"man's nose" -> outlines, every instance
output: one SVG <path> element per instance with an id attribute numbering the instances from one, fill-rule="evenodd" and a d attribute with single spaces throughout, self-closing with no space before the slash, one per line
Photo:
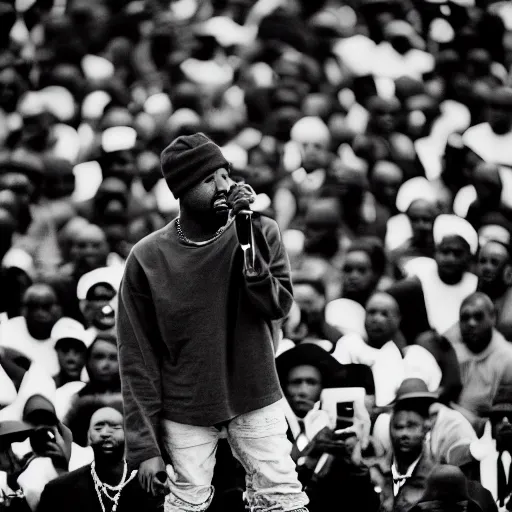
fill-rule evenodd
<path id="1" fill-rule="evenodd" d="M 470 317 L 467 322 L 469 326 L 473 327 L 477 325 L 478 323 L 475 317 Z"/>
<path id="2" fill-rule="evenodd" d="M 215 184 L 217 193 L 225 193 L 227 194 L 230 188 L 231 184 L 230 185 L 230 180 L 222 176 L 216 175 L 215 178 Z"/>
<path id="3" fill-rule="evenodd" d="M 307 383 L 304 383 L 299 386 L 297 391 L 299 396 L 303 397 L 307 396 L 308 392 L 308 387 Z"/>
<path id="4" fill-rule="evenodd" d="M 490 271 L 488 270 L 493 270 L 493 265 L 490 263 L 483 263 L 482 265 L 482 269 L 485 270 Z"/>
<path id="5" fill-rule="evenodd" d="M 454 253 L 450 252 L 448 252 L 445 257 L 446 257 L 446 260 L 450 262 L 455 262 L 457 258 L 456 257 Z"/>

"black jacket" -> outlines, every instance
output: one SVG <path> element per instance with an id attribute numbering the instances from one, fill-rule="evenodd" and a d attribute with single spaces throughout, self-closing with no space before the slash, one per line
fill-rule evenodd
<path id="1" fill-rule="evenodd" d="M 90 464 L 60 477 L 48 483 L 42 493 L 37 512 L 103 512 L 96 492 L 90 470 Z M 132 481 L 128 483 L 121 493 L 117 510 L 119 512 L 139 511 L 154 512 L 163 510 L 163 498 L 155 498 L 145 492 L 140 485 L 137 476 Z M 111 502 L 103 496 L 103 501 L 106 510 L 111 510 Z"/>

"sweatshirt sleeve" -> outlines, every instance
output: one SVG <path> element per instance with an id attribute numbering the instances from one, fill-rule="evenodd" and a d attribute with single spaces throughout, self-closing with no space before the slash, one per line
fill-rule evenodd
<path id="1" fill-rule="evenodd" d="M 246 288 L 249 298 L 255 307 L 270 320 L 278 320 L 283 318 L 288 314 L 293 302 L 293 296 L 289 262 L 281 238 L 277 223 L 271 219 L 261 218 L 253 222 L 256 275 L 245 275 Z"/>
<path id="2" fill-rule="evenodd" d="M 162 408 L 161 371 L 158 352 L 163 345 L 158 330 L 156 316 L 146 277 L 142 268 L 132 252 L 127 261 L 119 296 L 118 319 L 117 323 L 119 351 L 119 359 L 125 415 L 125 427 L 127 451 L 127 460 L 130 467 L 137 468 L 144 461 L 161 455 L 158 440 L 160 413 Z"/>

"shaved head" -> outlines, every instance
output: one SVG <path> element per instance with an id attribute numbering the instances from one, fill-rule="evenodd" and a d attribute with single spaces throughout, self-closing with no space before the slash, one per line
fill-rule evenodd
<path id="1" fill-rule="evenodd" d="M 52 299 L 56 302 L 58 301 L 57 296 L 52 286 L 48 284 L 44 283 L 38 283 L 29 287 L 26 291 L 24 295 L 23 300 L 25 302 L 35 298 L 39 299 L 42 297 L 48 297 Z"/>
<path id="2" fill-rule="evenodd" d="M 461 311 L 467 306 L 476 306 L 474 305 L 482 306 L 487 313 L 494 315 L 495 313 L 495 307 L 492 301 L 489 296 L 484 293 L 480 292 L 476 292 L 465 298 L 461 305 Z"/>
<path id="3" fill-rule="evenodd" d="M 485 294 L 480 292 L 476 292 L 465 299 L 461 305 L 459 323 L 461 338 L 463 342 L 469 350 L 475 354 L 479 354 L 488 347 L 492 339 L 496 320 L 495 310 L 494 305 L 489 297 Z"/>
<path id="4" fill-rule="evenodd" d="M 379 292 L 372 295 L 366 305 L 365 327 L 368 339 L 368 344 L 373 347 L 379 349 L 386 343 L 394 339 L 399 329 L 401 320 L 399 307 L 395 299 L 387 293 Z"/>
<path id="5" fill-rule="evenodd" d="M 399 306 L 395 298 L 388 293 L 384 292 L 377 292 L 372 295 L 369 299 L 366 305 L 367 310 L 373 305 L 378 303 L 379 304 L 386 307 L 396 315 L 400 315 L 400 311 Z"/>

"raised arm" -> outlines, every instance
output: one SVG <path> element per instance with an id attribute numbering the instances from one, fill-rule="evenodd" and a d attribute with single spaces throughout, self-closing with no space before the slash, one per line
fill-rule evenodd
<path id="1" fill-rule="evenodd" d="M 270 320 L 276 320 L 284 318 L 288 313 L 292 305 L 293 297 L 289 262 L 281 238 L 277 223 L 270 218 L 260 217 L 253 220 L 255 259 L 255 271 L 250 273 L 245 272 L 246 289 L 250 299 L 256 308 Z"/>

